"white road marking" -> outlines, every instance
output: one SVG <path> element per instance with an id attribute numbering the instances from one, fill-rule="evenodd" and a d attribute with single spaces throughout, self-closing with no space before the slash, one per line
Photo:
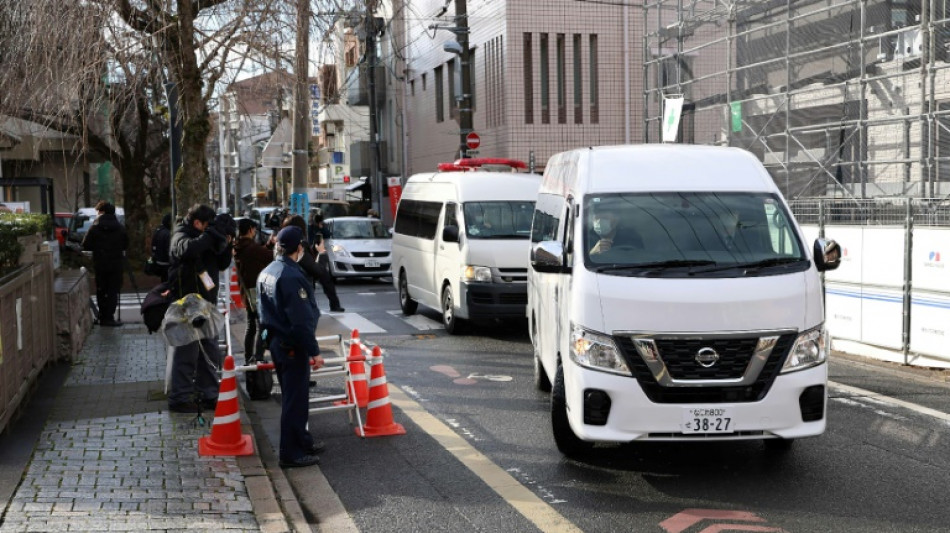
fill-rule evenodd
<path id="1" fill-rule="evenodd" d="M 330 316 L 332 316 L 349 330 L 357 329 L 361 333 L 384 333 L 388 330 L 384 329 L 357 313 L 343 312 L 345 313 L 336 313 Z"/>
<path id="2" fill-rule="evenodd" d="M 390 383 L 389 387 L 390 399 L 400 410 L 485 483 L 517 511 L 542 531 L 555 533 L 568 532 L 580 532 L 581 530 L 562 515 L 542 498 L 548 497 L 557 501 L 549 491 L 542 492 L 545 497 L 540 497 L 508 472 L 498 466 L 442 421 L 423 409 L 421 405 L 411 399 L 398 387 Z"/>
<path id="3" fill-rule="evenodd" d="M 878 402 L 897 406 L 950 423 L 950 414 L 916 404 L 863 389 L 831 381 L 828 381 L 829 387 L 849 394 L 853 397 L 847 399 L 849 400 L 865 399 L 870 402 Z"/>
<path id="4" fill-rule="evenodd" d="M 403 315 L 402 310 L 388 310 L 389 314 L 406 322 L 415 328 L 423 331 L 444 329 L 444 325 L 440 321 L 436 321 L 425 316 L 417 314 L 408 316 Z"/>

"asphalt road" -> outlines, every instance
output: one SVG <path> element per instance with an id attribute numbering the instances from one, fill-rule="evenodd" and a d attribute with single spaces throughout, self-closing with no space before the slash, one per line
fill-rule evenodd
<path id="1" fill-rule="evenodd" d="M 359 530 L 368 532 L 409 531 L 639 531 L 710 533 L 717 531 L 854 532 L 950 531 L 950 457 L 950 392 L 944 372 L 912 372 L 843 355 L 832 356 L 828 431 L 818 438 L 799 441 L 787 452 L 767 451 L 760 442 L 601 445 L 584 461 L 566 459 L 557 451 L 550 433 L 548 395 L 533 389 L 530 341 L 521 323 L 500 324 L 461 336 L 448 336 L 438 325 L 438 313 L 420 308 L 420 317 L 402 317 L 391 284 L 348 281 L 338 286 L 347 314 L 324 317 L 320 330 L 345 333 L 358 326 L 364 339 L 383 347 L 395 418 L 407 431 L 406 435 L 360 439 L 345 415 L 337 412 L 312 416 L 312 431 L 328 443 L 320 469 Z M 307 475 L 295 473 L 291 480 L 299 494 L 308 490 Z M 334 384 L 320 384 L 320 392 L 330 392 Z"/>

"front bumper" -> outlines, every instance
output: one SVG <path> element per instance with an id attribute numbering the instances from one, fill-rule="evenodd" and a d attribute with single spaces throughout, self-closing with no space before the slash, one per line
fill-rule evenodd
<path id="1" fill-rule="evenodd" d="M 495 318 L 524 318 L 527 302 L 527 283 L 465 282 L 461 282 L 460 287 L 461 294 L 459 301 L 465 302 L 465 309 L 459 311 L 459 316 L 472 320 L 483 320 Z"/>
<path id="2" fill-rule="evenodd" d="M 565 384 L 569 420 L 576 435 L 583 440 L 618 442 L 645 441 L 738 440 L 770 438 L 793 439 L 820 435 L 826 428 L 827 384 L 827 364 L 800 371 L 778 375 L 763 398 L 753 402 L 675 403 L 655 403 L 648 398 L 636 378 L 605 373 L 581 367 L 566 358 L 564 362 Z M 686 408 L 706 407 L 727 410 L 732 420 L 732 433 L 692 433 L 683 427 Z M 606 415 L 606 424 L 594 425 L 584 423 L 585 391 L 589 400 L 591 391 L 603 391 L 609 399 L 609 411 Z M 590 421 L 590 406 L 588 405 L 588 421 Z"/>
<path id="3" fill-rule="evenodd" d="M 392 275 L 391 268 L 391 257 L 378 258 L 342 257 L 330 256 L 331 274 L 335 277 L 388 277 Z M 373 260 L 378 261 L 379 266 L 367 266 L 366 261 Z"/>

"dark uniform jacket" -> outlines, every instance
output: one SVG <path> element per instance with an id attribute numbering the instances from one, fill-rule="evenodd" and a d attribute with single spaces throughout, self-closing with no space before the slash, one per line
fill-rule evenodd
<path id="1" fill-rule="evenodd" d="M 286 349 L 293 349 L 296 353 L 311 357 L 319 355 L 320 350 L 315 337 L 316 329 L 320 313 L 315 303 L 313 285 L 296 262 L 285 256 L 280 256 L 264 269 L 258 278 L 259 309 L 261 326 L 266 331 L 269 342 L 276 337 Z"/>
<path id="2" fill-rule="evenodd" d="M 238 274 L 244 287 L 248 289 L 255 289 L 258 276 L 263 269 L 273 261 L 274 255 L 273 251 L 268 249 L 249 237 L 239 237 L 234 246 L 234 255 Z"/>
<path id="3" fill-rule="evenodd" d="M 154 231 L 151 243 L 152 258 L 159 266 L 167 266 L 169 263 L 169 258 L 171 234 L 171 216 L 167 214 L 163 217 L 161 226 Z"/>
<path id="4" fill-rule="evenodd" d="M 210 302 L 217 303 L 219 273 L 230 265 L 232 258 L 232 251 L 224 236 L 211 226 L 203 232 L 199 231 L 188 222 L 177 227 L 171 239 L 170 250 L 170 261 L 169 282 L 178 299 L 189 293 L 197 293 Z M 199 279 L 200 272 L 207 272 L 213 283 L 213 288 L 209 291 Z"/>
<path id="5" fill-rule="evenodd" d="M 124 253 L 128 246 L 128 237 L 125 229 L 114 214 L 105 213 L 98 216 L 88 231 L 82 243 L 83 250 L 92 251 L 94 265 L 97 270 L 122 270 Z"/>

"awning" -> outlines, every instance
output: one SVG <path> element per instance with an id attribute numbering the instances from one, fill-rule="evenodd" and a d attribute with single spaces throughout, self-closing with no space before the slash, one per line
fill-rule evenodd
<path id="1" fill-rule="evenodd" d="M 346 192 L 352 192 L 356 191 L 361 190 L 369 186 L 369 180 L 364 181 L 360 180 L 356 182 L 346 186 Z"/>

